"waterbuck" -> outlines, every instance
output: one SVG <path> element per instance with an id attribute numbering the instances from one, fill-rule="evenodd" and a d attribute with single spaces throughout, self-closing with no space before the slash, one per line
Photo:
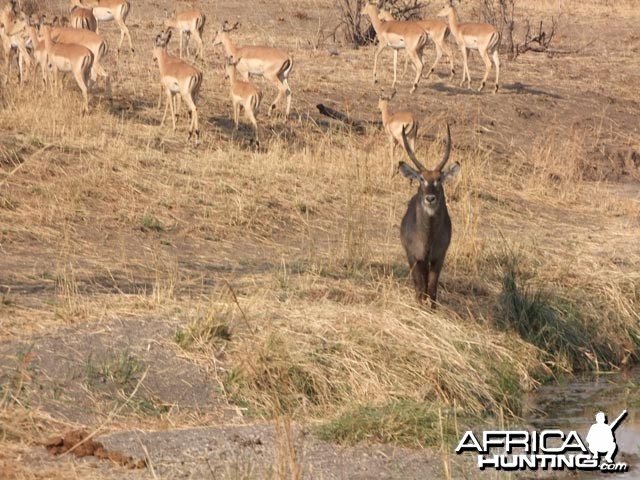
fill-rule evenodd
<path id="1" fill-rule="evenodd" d="M 416 292 L 417 301 L 422 304 L 428 296 L 431 300 L 431 306 L 435 307 L 439 277 L 452 234 L 451 220 L 448 213 L 443 187 L 443 183 L 448 177 L 456 175 L 461 168 L 457 162 L 444 169 L 450 155 L 451 147 L 451 139 L 449 126 L 447 123 L 447 141 L 443 158 L 434 170 L 427 170 L 417 158 L 407 138 L 406 129 L 402 129 L 402 137 L 406 153 L 418 169 L 413 168 L 404 162 L 400 162 L 398 168 L 407 179 L 419 181 L 418 191 L 411 199 L 401 224 L 401 241 L 406 253 Z"/>

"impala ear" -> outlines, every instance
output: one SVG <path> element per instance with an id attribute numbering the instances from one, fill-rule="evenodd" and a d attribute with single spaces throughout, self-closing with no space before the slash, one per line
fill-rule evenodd
<path id="1" fill-rule="evenodd" d="M 441 177 L 442 181 L 446 181 L 450 178 L 454 178 L 455 177 L 459 174 L 461 168 L 460 163 L 456 162 L 447 167 L 443 172 L 442 170 Z"/>
<path id="2" fill-rule="evenodd" d="M 398 168 L 405 178 L 412 180 L 421 181 L 422 179 L 421 175 L 413 168 L 403 161 L 398 163 Z"/>

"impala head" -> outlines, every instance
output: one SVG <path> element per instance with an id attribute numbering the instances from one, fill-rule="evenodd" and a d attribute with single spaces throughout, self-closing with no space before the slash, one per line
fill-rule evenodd
<path id="1" fill-rule="evenodd" d="M 452 2 L 448 2 L 436 15 L 438 17 L 447 17 L 454 9 L 453 3 Z"/>
<path id="2" fill-rule="evenodd" d="M 409 157 L 416 167 L 415 169 L 404 162 L 400 162 L 399 169 L 405 177 L 411 180 L 416 180 L 420 183 L 418 192 L 419 196 L 420 204 L 425 212 L 430 216 L 434 216 L 445 202 L 443 184 L 446 179 L 455 175 L 460 171 L 460 166 L 457 162 L 445 169 L 445 166 L 449 158 L 451 149 L 451 139 L 449 126 L 447 123 L 447 141 L 443 157 L 439 164 L 432 170 L 426 169 L 422 163 L 418 160 L 410 146 L 406 136 L 405 127 L 403 127 L 402 136 L 405 149 Z"/>
<path id="3" fill-rule="evenodd" d="M 395 88 L 389 95 L 385 94 L 383 90 L 379 93 L 378 107 L 381 111 L 387 108 L 388 104 L 389 101 L 393 99 L 396 93 L 396 92 Z"/>
<path id="4" fill-rule="evenodd" d="M 361 15 L 368 15 L 372 17 L 378 15 L 378 9 L 376 4 L 366 2 L 361 11 Z"/>
<path id="5" fill-rule="evenodd" d="M 172 34 L 171 30 L 166 31 L 161 31 L 156 37 L 154 41 L 153 60 L 157 62 L 160 55 L 165 50 L 168 43 L 171 38 Z"/>
<path id="6" fill-rule="evenodd" d="M 216 33 L 216 35 L 213 42 L 213 46 L 219 45 L 219 44 L 223 43 L 223 39 L 225 35 L 228 35 L 228 33 L 239 28 L 241 22 L 236 22 L 232 27 L 227 20 L 225 20 L 222 25 L 220 29 Z"/>
<path id="7" fill-rule="evenodd" d="M 389 10 L 380 10 L 378 14 L 379 19 L 386 22 L 389 21 L 394 21 L 395 19 Z"/>

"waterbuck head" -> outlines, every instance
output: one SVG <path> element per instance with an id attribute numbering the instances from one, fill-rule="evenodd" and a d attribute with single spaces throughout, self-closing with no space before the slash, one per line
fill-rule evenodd
<path id="1" fill-rule="evenodd" d="M 419 181 L 419 186 L 418 193 L 420 206 L 428 216 L 435 216 L 443 205 L 445 205 L 445 198 L 443 186 L 444 181 L 449 177 L 454 176 L 459 172 L 461 166 L 457 162 L 445 169 L 445 166 L 449 158 L 451 149 L 451 139 L 449 126 L 447 123 L 447 141 L 443 157 L 439 164 L 432 170 L 428 170 L 424 166 L 417 158 L 410 145 L 406 135 L 406 130 L 404 126 L 402 132 L 403 143 L 406 151 L 409 157 L 414 164 L 416 169 L 404 162 L 400 162 L 398 168 L 407 179 Z"/>
<path id="2" fill-rule="evenodd" d="M 416 298 L 420 304 L 429 297 L 434 307 L 436 301 L 439 276 L 452 235 L 451 221 L 447 210 L 443 186 L 444 181 L 459 172 L 460 166 L 457 162 L 445 169 L 451 150 L 451 139 L 449 126 L 447 124 L 447 141 L 443 158 L 433 170 L 428 170 L 417 158 L 407 138 L 406 126 L 402 130 L 402 137 L 405 149 L 415 168 L 404 162 L 400 162 L 399 167 L 404 176 L 419 183 L 418 190 L 409 203 L 401 224 L 401 238 L 407 257 L 416 292 Z"/>

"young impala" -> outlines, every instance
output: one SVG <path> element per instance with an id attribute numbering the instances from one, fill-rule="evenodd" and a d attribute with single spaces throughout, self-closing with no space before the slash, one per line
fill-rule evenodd
<path id="1" fill-rule="evenodd" d="M 63 44 L 55 43 L 51 37 L 51 27 L 43 24 L 42 29 L 44 35 L 45 49 L 47 54 L 48 62 L 53 72 L 54 87 L 57 88 L 58 84 L 58 72 L 72 72 L 76 81 L 82 92 L 84 101 L 82 113 L 88 113 L 88 83 L 91 73 L 94 57 L 93 53 L 87 48 L 83 46 L 75 44 Z"/>
<path id="2" fill-rule="evenodd" d="M 403 146 L 402 133 L 405 129 L 411 148 L 415 150 L 415 143 L 417 136 L 419 125 L 412 113 L 408 111 L 400 111 L 393 114 L 389 113 L 388 103 L 394 97 L 396 92 L 394 90 L 390 96 L 380 95 L 378 103 L 378 107 L 381 113 L 383 126 L 389 137 L 391 159 L 393 160 L 396 146 L 400 143 Z"/>
<path id="3" fill-rule="evenodd" d="M 452 53 L 447 41 L 450 31 L 446 23 L 437 19 L 424 19 L 413 21 L 418 25 L 426 32 L 434 43 L 436 51 L 436 57 L 434 62 L 425 78 L 428 78 L 435 70 L 436 66 L 442 57 L 443 51 L 449 59 L 451 72 L 450 75 L 452 79 L 455 73 Z M 379 16 L 382 21 L 394 21 L 395 19 L 389 11 L 385 10 L 381 10 Z M 405 61 L 402 76 L 406 73 L 409 57 L 405 55 Z"/>
<path id="4" fill-rule="evenodd" d="M 255 132 L 255 139 L 256 145 L 259 145 L 258 128 L 256 117 L 258 113 L 262 97 L 262 93 L 256 86 L 249 82 L 236 79 L 236 66 L 240 59 L 228 58 L 225 66 L 226 72 L 226 77 L 230 82 L 230 95 L 232 100 L 235 129 L 237 130 L 239 125 L 239 114 L 241 106 L 244 110 L 245 116 L 253 125 Z"/>
<path id="5" fill-rule="evenodd" d="M 174 17 L 167 19 L 164 24 L 165 29 L 175 29 L 179 31 L 180 35 L 180 57 L 183 58 L 183 36 L 187 36 L 186 46 L 187 56 L 189 55 L 189 38 L 193 34 L 199 47 L 195 57 L 203 57 L 204 44 L 202 36 L 206 20 L 204 13 L 199 10 L 192 10 L 178 14 L 174 14 Z"/>
<path id="6" fill-rule="evenodd" d="M 498 92 L 499 84 L 500 63 L 498 53 L 498 49 L 500 45 L 501 36 L 497 29 L 492 25 L 485 23 L 459 23 L 457 13 L 453 5 L 450 3 L 439 12 L 437 16 L 442 17 L 448 17 L 449 25 L 451 31 L 462 54 L 463 62 L 463 75 L 460 86 L 464 85 L 465 75 L 467 80 L 467 87 L 470 88 L 471 84 L 470 76 L 468 66 L 468 50 L 477 50 L 485 64 L 485 74 L 479 88 L 480 92 L 484 87 L 491 69 L 491 61 L 488 55 L 491 55 L 496 68 L 496 72 L 494 93 Z"/>
<path id="7" fill-rule="evenodd" d="M 97 20 L 94 15 L 92 10 L 88 8 L 83 8 L 76 5 L 71 7 L 70 19 L 70 23 L 71 27 L 80 29 L 84 29 L 89 30 L 95 32 L 97 31 Z"/>
<path id="8" fill-rule="evenodd" d="M 239 22 L 231 28 L 226 20 L 218 32 L 213 42 L 214 46 L 222 44 L 225 49 L 227 57 L 231 57 L 239 60 L 236 68 L 246 82 L 250 75 L 262 76 L 276 86 L 279 91 L 277 96 L 271 104 L 268 114 L 269 117 L 282 97 L 286 96 L 286 107 L 285 116 L 289 117 L 292 95 L 288 82 L 288 78 L 293 68 L 293 60 L 286 52 L 272 47 L 258 46 L 237 47 L 230 39 L 229 32 L 238 28 Z"/>
<path id="9" fill-rule="evenodd" d="M 401 224 L 401 241 L 405 251 L 415 288 L 417 301 L 422 304 L 429 296 L 433 307 L 436 302 L 439 277 L 452 236 L 451 220 L 448 213 L 443 186 L 446 179 L 457 174 L 461 168 L 457 162 L 444 170 L 450 154 L 451 142 L 449 127 L 447 124 L 447 142 L 442 160 L 433 170 L 427 170 L 416 157 L 403 128 L 402 137 L 406 152 L 417 169 L 413 168 L 404 162 L 400 162 L 399 169 L 406 178 L 419 181 L 418 192 L 411 198 Z"/>
<path id="10" fill-rule="evenodd" d="M 179 94 L 188 106 L 191 118 L 188 139 L 194 137 L 197 145 L 199 138 L 198 114 L 196 105 L 203 78 L 203 73 L 179 58 L 171 56 L 167 53 L 166 48 L 172 34 L 168 31 L 160 33 L 156 38 L 153 53 L 153 59 L 158 63 L 162 85 L 166 91 L 167 102 L 161 124 L 164 124 L 168 108 L 171 107 L 173 130 L 176 131 L 176 109 L 174 103 L 174 97 Z"/>
<path id="11" fill-rule="evenodd" d="M 416 70 L 416 76 L 410 91 L 412 93 L 416 90 L 423 70 L 422 53 L 428 41 L 428 36 L 426 32 L 414 22 L 392 21 L 384 21 L 380 20 L 378 11 L 375 5 L 371 4 L 366 4 L 362 9 L 361 13 L 370 17 L 371 22 L 379 41 L 379 45 L 374 56 L 374 64 L 373 77 L 374 85 L 377 81 L 377 63 L 380 53 L 387 47 L 393 48 L 394 54 L 394 79 L 392 85 L 392 89 L 395 85 L 397 80 L 397 68 L 398 50 L 405 49 L 407 55 L 414 65 Z"/>
<path id="12" fill-rule="evenodd" d="M 71 0 L 71 4 L 79 7 L 91 9 L 93 14 L 98 22 L 103 21 L 109 21 L 114 20 L 119 27 L 121 32 L 120 41 L 118 47 L 119 52 L 126 34 L 131 51 L 134 51 L 129 30 L 125 23 L 130 10 L 130 4 L 128 0 Z"/>

